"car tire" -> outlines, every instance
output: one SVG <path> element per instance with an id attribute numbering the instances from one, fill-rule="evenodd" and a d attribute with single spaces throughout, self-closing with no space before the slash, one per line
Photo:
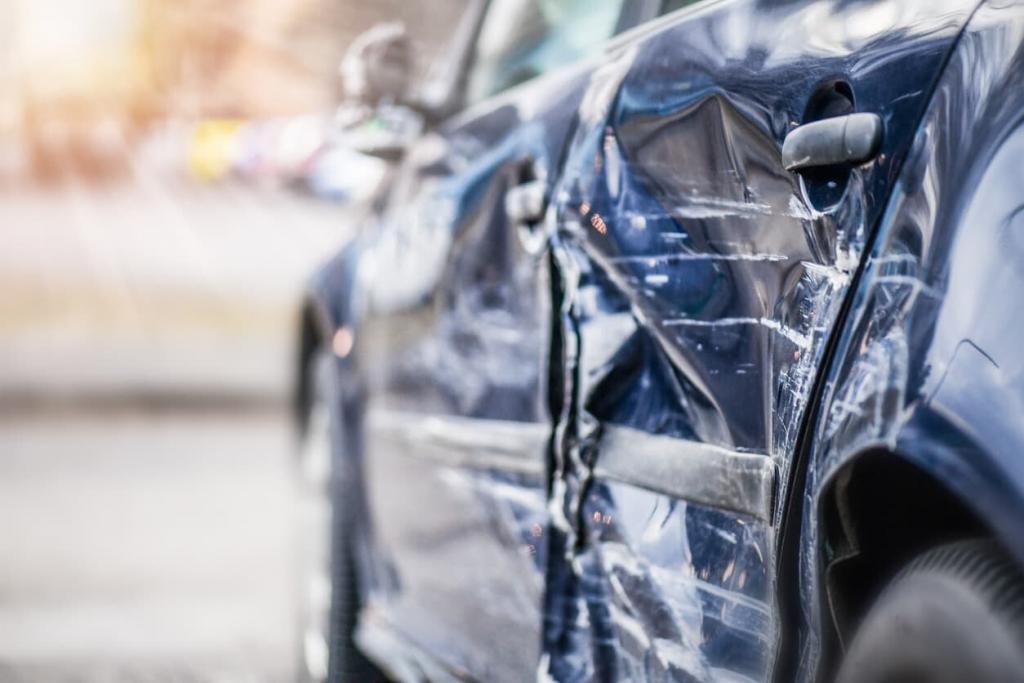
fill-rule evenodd
<path id="1" fill-rule="evenodd" d="M 867 614 L 856 633 L 837 677 L 838 683 L 962 683 L 1010 682 L 1024 680 L 1024 580 L 1015 562 L 991 540 L 972 540 L 941 546 L 926 552 L 910 563 L 882 593 Z"/>
<path id="2" fill-rule="evenodd" d="M 383 677 L 356 647 L 354 637 L 361 600 L 358 583 L 354 542 L 355 511 L 345 490 L 354 484 L 343 469 L 344 413 L 334 360 L 327 352 L 317 351 L 312 354 L 306 368 L 310 393 L 304 431 L 301 440 L 299 467 L 300 506 L 307 508 L 300 536 L 305 557 L 301 557 L 298 656 L 298 679 L 304 683 L 343 683 L 384 681 Z"/>

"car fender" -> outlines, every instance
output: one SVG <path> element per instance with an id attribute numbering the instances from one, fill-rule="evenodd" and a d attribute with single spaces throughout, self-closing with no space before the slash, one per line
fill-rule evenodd
<path id="1" fill-rule="evenodd" d="M 1001 540 L 1008 550 L 1024 561 L 1024 424 L 1019 418 L 1024 407 L 1024 354 L 1019 342 L 1024 332 L 1024 300 L 1015 295 L 1024 290 L 1024 3 L 1017 1 L 982 4 L 963 33 L 936 88 L 859 277 L 844 324 L 835 343 L 810 436 L 800 561 L 804 639 L 802 666 L 805 671 L 816 661 L 822 628 L 822 502 L 841 473 L 867 454 L 885 453 L 914 466 L 941 484 Z"/>

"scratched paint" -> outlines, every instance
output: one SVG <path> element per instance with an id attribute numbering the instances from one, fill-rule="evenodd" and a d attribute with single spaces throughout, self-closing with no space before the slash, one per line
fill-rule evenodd
<path id="1" fill-rule="evenodd" d="M 542 669 L 558 680 L 763 680 L 771 670 L 779 635 L 775 596 L 776 520 L 760 521 L 711 507 L 673 501 L 594 477 L 594 466 L 601 461 L 602 425 L 617 425 L 761 456 L 774 463 L 778 487 L 785 486 L 806 409 L 831 334 L 898 165 L 929 93 L 898 71 L 901 60 L 915 59 L 935 73 L 970 9 L 966 4 L 927 7 L 876 3 L 795 3 L 762 10 L 753 21 L 748 2 L 711 5 L 610 56 L 608 64 L 594 73 L 551 211 L 556 265 L 567 282 L 561 307 L 569 394 L 559 419 L 554 462 L 562 499 L 551 507 L 564 533 L 548 557 L 567 557 L 568 568 L 549 572 L 545 653 Z M 852 169 L 835 204 L 819 205 L 800 178 L 781 169 L 780 145 L 818 85 L 845 73 L 862 107 L 895 121 L 878 161 Z M 884 8 L 900 28 L 900 38 L 853 32 Z M 813 42 L 820 55 L 811 63 L 789 49 Z M 753 583 L 736 582 L 738 562 Z M 889 98 L 889 91 L 903 87 L 907 98 Z"/>
<path id="2" fill-rule="evenodd" d="M 1021 548 L 1024 536 L 1020 523 L 1024 474 L 1015 445 L 1024 442 L 1019 419 L 1024 376 L 1015 329 L 1021 314 L 1019 297 L 1005 295 L 1024 288 L 1024 276 L 1017 265 L 1024 246 L 1010 238 L 1021 226 L 1020 158 L 1024 153 L 1024 130 L 1018 113 L 1024 104 L 1024 3 L 1015 0 L 984 5 L 974 15 L 942 76 L 898 181 L 861 279 L 847 329 L 831 366 L 815 433 L 806 494 L 801 561 L 803 676 L 813 676 L 833 634 L 818 568 L 834 561 L 816 512 L 837 474 L 866 452 L 879 448 L 930 473 L 986 521 L 1009 548 Z"/>
<path id="3" fill-rule="evenodd" d="M 409 680 L 433 670 L 480 680 L 698 680 L 766 680 L 783 634 L 777 575 L 779 525 L 801 425 L 838 317 L 953 41 L 976 3 L 972 0 L 811 0 L 734 0 L 699 4 L 614 45 L 600 60 L 535 81 L 427 132 L 402 164 L 363 241 L 318 279 L 316 297 L 329 336 L 342 327 L 354 330 L 354 343 L 340 363 L 356 369 L 355 397 L 370 406 L 464 419 L 498 420 L 550 427 L 550 449 L 535 454 L 542 478 L 416 460 L 416 440 L 390 446 L 370 435 L 359 453 L 370 468 L 362 577 L 371 590 L 362 626 L 381 664 L 415 658 Z M 819 423 L 829 444 L 899 443 L 906 436 L 892 408 L 910 399 L 921 372 L 911 361 L 921 331 L 908 322 L 947 291 L 940 273 L 925 273 L 921 251 L 931 244 L 885 221 L 882 234 L 900 234 L 906 247 L 873 254 L 871 311 L 840 348 L 863 351 L 830 386 L 834 398 Z M 764 459 L 775 473 L 774 513 L 757 518 L 595 477 L 609 425 Z M 838 78 L 850 83 L 858 110 L 880 113 L 888 128 L 878 160 L 851 170 L 844 187 L 816 187 L 781 169 L 780 146 L 824 83 Z M 551 203 L 542 230 L 552 247 L 542 259 L 525 254 L 500 207 L 526 156 L 542 167 Z M 989 377 L 993 362 L 1007 363 L 990 343 L 962 333 L 928 378 L 931 395 L 949 405 L 967 375 Z M 818 655 L 815 528 L 811 519 L 802 558 L 804 620 L 797 649 L 810 664 Z M 974 177 L 951 165 L 940 185 L 919 167 L 918 191 L 900 215 L 918 220 L 938 216 L 935 193 Z M 983 69 L 990 48 L 984 40 L 953 88 L 985 85 L 984 92 L 1024 92 L 1024 87 Z M 1021 35 L 1011 32 L 991 40 L 991 46 L 1018 45 Z M 1017 388 L 990 382 L 991 395 L 1009 399 Z M 991 437 L 1009 438 L 1013 427 L 999 422 Z M 982 101 L 972 96 L 957 100 L 966 109 Z"/>

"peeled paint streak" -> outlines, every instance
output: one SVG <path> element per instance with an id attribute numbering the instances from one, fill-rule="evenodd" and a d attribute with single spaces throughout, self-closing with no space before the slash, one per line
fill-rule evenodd
<path id="1" fill-rule="evenodd" d="M 746 325 L 762 326 L 781 335 L 802 349 L 810 348 L 811 338 L 783 325 L 775 320 L 767 318 L 725 318 L 714 320 L 701 320 L 686 318 L 664 319 L 661 324 L 666 327 L 687 326 L 712 328 L 719 327 L 728 327 Z"/>
<path id="2" fill-rule="evenodd" d="M 685 252 L 683 253 L 670 253 L 651 255 L 637 255 L 609 258 L 608 262 L 613 264 L 634 263 L 648 264 L 652 266 L 656 265 L 660 262 L 674 262 L 697 261 L 728 262 L 732 261 L 755 262 L 779 262 L 788 260 L 788 256 L 781 254 L 739 254 L 693 253 Z"/>

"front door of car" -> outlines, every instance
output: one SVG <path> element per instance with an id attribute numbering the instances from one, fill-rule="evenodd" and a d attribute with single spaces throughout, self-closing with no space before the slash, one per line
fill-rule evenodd
<path id="1" fill-rule="evenodd" d="M 557 553 L 573 559 L 550 571 L 546 660 L 555 680 L 763 680 L 770 670 L 784 623 L 776 606 L 778 542 L 799 435 L 828 341 L 935 80 L 972 3 L 916 0 L 720 0 L 680 9 L 618 46 L 590 81 L 574 138 L 553 197 L 559 227 L 555 252 L 561 277 L 565 362 L 573 385 L 559 413 L 554 448 L 556 525 L 570 530 Z M 892 263 L 892 277 L 906 277 L 899 263 Z M 807 615 L 814 614 L 813 596 L 806 596 Z M 838 120 L 806 128 L 819 118 Z"/>
<path id="2" fill-rule="evenodd" d="M 370 310 L 359 334 L 359 356 L 369 389 L 364 460 L 374 562 L 364 571 L 370 582 L 359 638 L 363 646 L 394 664 L 396 652 L 424 654 L 412 665 L 428 672 L 432 665 L 482 681 L 520 681 L 535 678 L 541 643 L 541 609 L 547 540 L 548 455 L 552 421 L 547 399 L 551 317 L 551 283 L 542 222 L 550 190 L 589 78 L 594 54 L 626 19 L 624 0 L 490 0 L 465 83 L 467 109 L 428 134 L 409 151 L 396 179 L 378 238 L 364 261 Z"/>

